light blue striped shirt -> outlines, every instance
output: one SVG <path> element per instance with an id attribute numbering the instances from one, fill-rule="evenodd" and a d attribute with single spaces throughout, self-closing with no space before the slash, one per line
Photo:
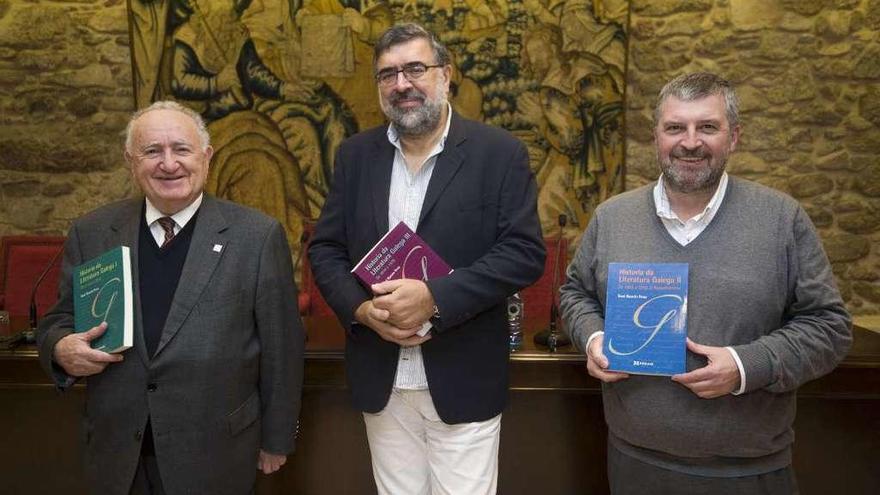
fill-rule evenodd
<path id="1" fill-rule="evenodd" d="M 389 125 L 387 133 L 389 141 L 396 149 L 394 156 L 390 185 L 388 221 L 389 229 L 403 221 L 412 231 L 417 231 L 418 223 L 425 197 L 438 155 L 443 151 L 448 134 L 451 120 L 452 107 L 448 107 L 446 124 L 441 138 L 416 173 L 411 173 L 408 169 L 401 145 L 400 138 L 393 125 Z M 401 389 L 419 390 L 428 388 L 420 346 L 401 347 L 394 387 Z"/>

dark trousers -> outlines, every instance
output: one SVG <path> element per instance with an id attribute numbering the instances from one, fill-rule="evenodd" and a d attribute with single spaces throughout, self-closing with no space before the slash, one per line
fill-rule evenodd
<path id="1" fill-rule="evenodd" d="M 608 475 L 611 495 L 654 495 L 658 494 L 681 495 L 798 495 L 798 490 L 793 468 L 791 466 L 764 474 L 729 478 L 698 476 L 676 472 L 649 464 L 622 453 L 609 444 L 608 449 Z"/>
<path id="2" fill-rule="evenodd" d="M 152 439 L 151 423 L 148 420 L 145 430 L 139 461 L 136 472 L 130 491 L 130 495 L 166 495 L 161 479 Z"/>

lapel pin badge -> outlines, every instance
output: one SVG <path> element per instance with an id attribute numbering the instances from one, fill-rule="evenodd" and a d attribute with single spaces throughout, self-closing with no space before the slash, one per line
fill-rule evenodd
<path id="1" fill-rule="evenodd" d="M 214 252 L 219 253 L 222 251 L 223 246 L 220 244 L 214 244 L 213 249 Z"/>

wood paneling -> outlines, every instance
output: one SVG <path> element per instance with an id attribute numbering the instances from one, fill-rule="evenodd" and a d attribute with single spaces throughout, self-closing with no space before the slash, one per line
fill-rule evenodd
<path id="1" fill-rule="evenodd" d="M 606 493 L 605 460 L 606 434 L 598 383 L 586 375 L 582 358 L 569 348 L 553 355 L 535 348 L 527 337 L 526 349 L 511 356 L 511 399 L 502 421 L 500 492 L 506 495 Z M 804 495 L 838 493 L 844 485 L 848 494 L 873 494 L 880 485 L 880 475 L 874 460 L 880 449 L 880 334 L 857 328 L 855 345 L 846 361 L 834 373 L 804 386 L 799 396 L 794 457 L 801 491 Z M 300 436 L 297 451 L 278 474 L 258 478 L 257 494 L 312 494 L 357 495 L 374 493 L 367 442 L 362 419 L 350 406 L 344 380 L 344 363 L 338 346 L 342 341 L 342 332 L 329 321 L 311 321 Z M 6 426 L 0 448 L 0 494 L 59 493 L 70 495 L 85 494 L 80 467 L 79 420 L 84 399 L 84 386 L 59 395 L 41 372 L 33 348 L 0 352 L 0 423 Z"/>

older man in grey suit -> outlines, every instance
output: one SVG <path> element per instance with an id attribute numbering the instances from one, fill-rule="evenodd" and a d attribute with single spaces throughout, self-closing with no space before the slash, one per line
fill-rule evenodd
<path id="1" fill-rule="evenodd" d="M 304 336 L 298 314 L 288 247 L 281 224 L 261 213 L 203 194 L 212 150 L 204 123 L 198 114 L 173 102 L 159 102 L 134 114 L 127 130 L 125 157 L 146 199 L 131 199 L 104 206 L 73 222 L 66 244 L 59 300 L 39 326 L 38 341 L 41 363 L 60 388 L 68 388 L 79 378 L 87 377 L 84 429 L 86 472 L 92 494 L 243 494 L 252 492 L 257 468 L 268 474 L 280 468 L 293 448 L 302 381 Z M 72 268 L 120 244 L 131 247 L 135 324 L 134 348 L 121 354 L 109 354 L 90 348 L 90 341 L 105 332 L 106 323 L 81 333 L 73 333 Z"/>

